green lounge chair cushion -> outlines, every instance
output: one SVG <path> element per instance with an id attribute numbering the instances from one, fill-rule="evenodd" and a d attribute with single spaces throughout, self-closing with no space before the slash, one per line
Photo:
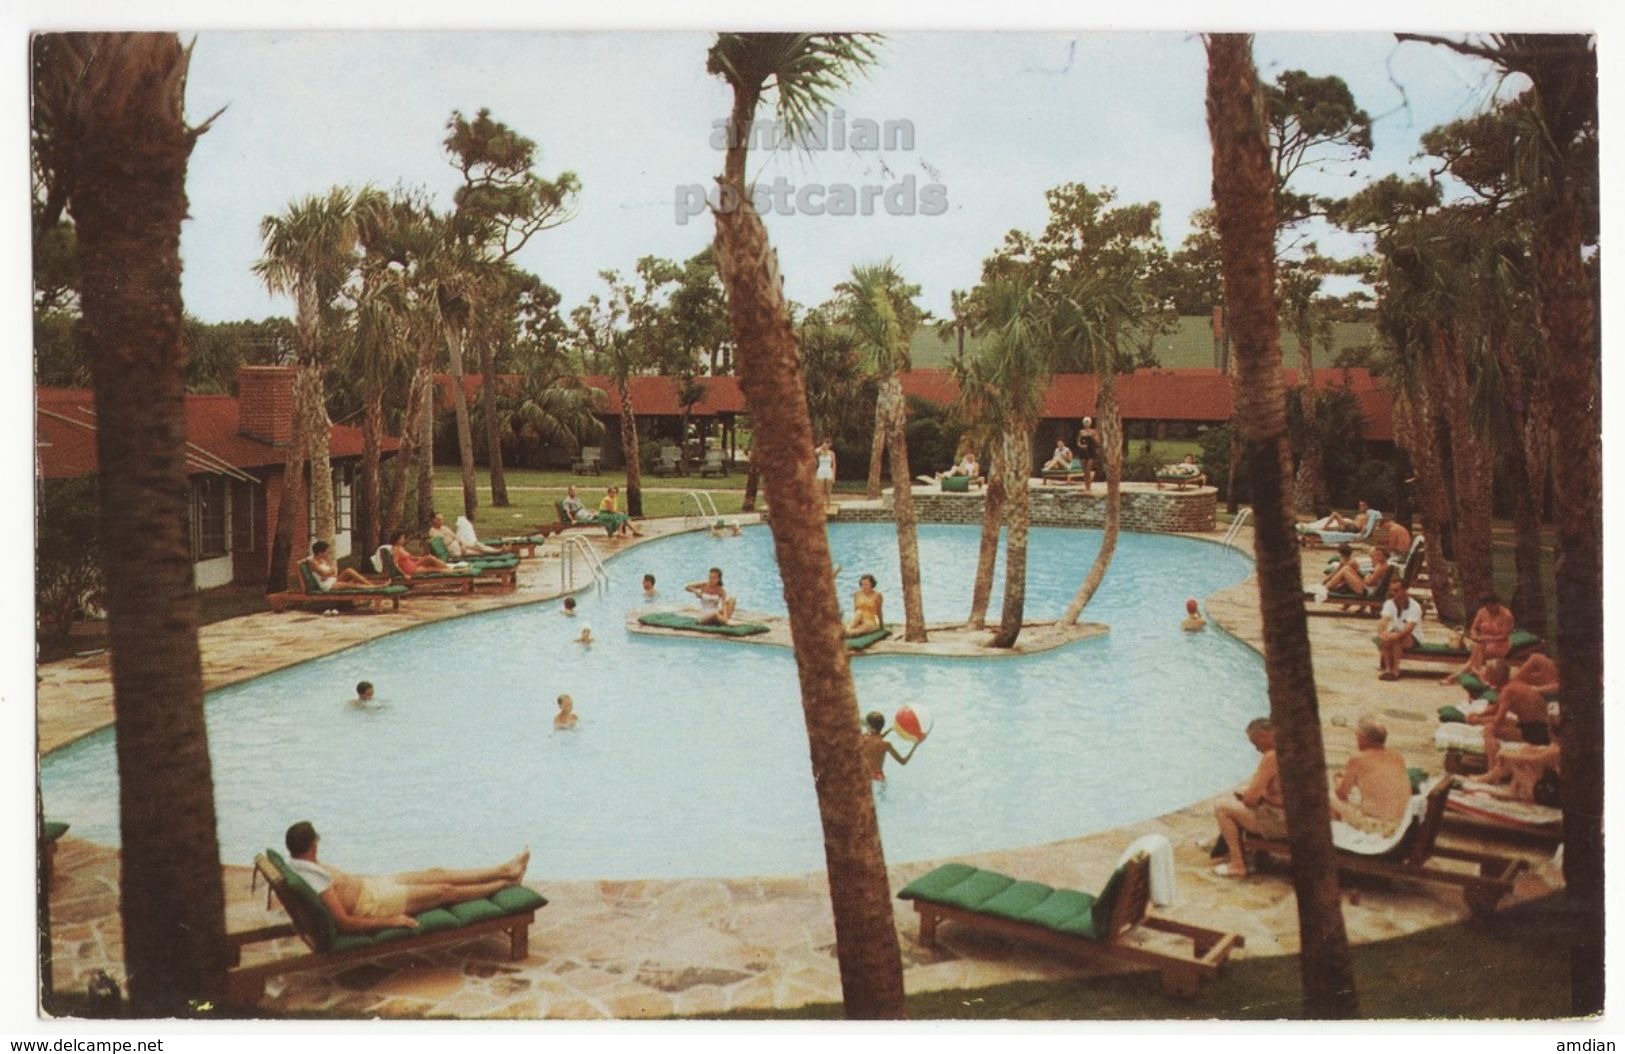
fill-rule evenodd
<path id="1" fill-rule="evenodd" d="M 750 636 L 768 632 L 768 625 L 753 623 L 737 623 L 726 625 L 702 624 L 693 616 L 672 612 L 651 612 L 638 617 L 641 624 L 662 628 L 688 630 L 735 637 Z"/>
<path id="2" fill-rule="evenodd" d="M 846 645 L 849 650 L 858 651 L 866 649 L 874 644 L 891 636 L 891 631 L 885 627 L 860 635 L 846 638 Z"/>
<path id="3" fill-rule="evenodd" d="M 1438 718 L 1441 723 L 1466 723 L 1466 714 L 1454 705 L 1446 705 L 1438 708 Z"/>
<path id="4" fill-rule="evenodd" d="M 63 822 L 46 820 L 42 823 L 41 840 L 47 843 L 54 842 L 62 837 L 69 829 L 69 824 Z"/>
<path id="5" fill-rule="evenodd" d="M 536 534 L 525 536 L 515 536 L 487 539 L 487 544 L 496 546 L 543 544 L 547 539 L 542 535 Z"/>
<path id="6" fill-rule="evenodd" d="M 1422 786 L 1427 779 L 1427 775 L 1426 770 L 1418 767 L 1408 767 L 1406 771 L 1411 785 L 1412 793 L 1416 794 L 1421 792 Z"/>
<path id="7" fill-rule="evenodd" d="M 545 906 L 548 902 L 544 896 L 524 886 L 514 885 L 499 891 L 488 898 L 507 914 L 517 914 L 538 909 Z"/>
<path id="8" fill-rule="evenodd" d="M 1476 698 L 1489 690 L 1488 684 L 1473 674 L 1464 672 L 1458 675 L 1456 679 L 1458 684 L 1471 696 Z"/>
<path id="9" fill-rule="evenodd" d="M 311 935 L 318 951 L 323 952 L 334 949 L 339 936 L 336 924 L 326 905 L 305 880 L 289 866 L 282 856 L 273 849 L 267 848 L 266 856 L 281 875 L 287 891 L 304 905 L 316 922 L 317 932 Z"/>
<path id="10" fill-rule="evenodd" d="M 1099 897 L 1069 889 L 1056 889 L 1037 882 L 1019 881 L 995 872 L 950 862 L 907 885 L 898 895 L 903 899 L 919 899 L 1035 925 L 1061 933 L 1097 940 L 1105 938 L 1115 901 L 1126 878 L 1126 867 L 1115 870 Z"/>
<path id="11" fill-rule="evenodd" d="M 464 557 L 453 557 L 443 539 L 432 536 L 427 543 L 433 555 L 445 562 L 452 563 L 459 561 L 466 561 L 476 570 L 503 569 L 517 567 L 519 560 L 518 556 L 511 554 L 492 554 L 472 555 Z"/>
<path id="12" fill-rule="evenodd" d="M 940 481 L 940 489 L 944 492 L 969 493 L 970 477 L 966 476 L 943 476 Z"/>
<path id="13" fill-rule="evenodd" d="M 1454 648 L 1448 643 L 1420 643 L 1412 650 L 1419 654 L 1438 656 L 1458 656 L 1464 659 L 1470 655 L 1470 647 Z M 1511 635 L 1509 642 L 1513 652 L 1529 649 L 1542 643 L 1542 638 L 1525 630 L 1515 629 Z"/>
<path id="14" fill-rule="evenodd" d="M 298 566 L 304 591 L 310 594 L 319 594 L 323 592 L 313 571 L 307 561 L 302 560 L 298 562 Z"/>

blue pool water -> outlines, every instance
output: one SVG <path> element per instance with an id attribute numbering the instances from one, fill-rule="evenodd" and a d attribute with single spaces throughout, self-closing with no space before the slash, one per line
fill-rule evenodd
<path id="1" fill-rule="evenodd" d="M 315 821 L 327 857 L 347 869 L 368 871 L 495 862 L 530 844 L 536 878 L 625 878 L 798 873 L 823 868 L 822 844 L 792 654 L 788 649 L 627 634 L 625 610 L 642 604 L 641 576 L 653 571 L 666 602 L 720 564 L 743 609 L 784 612 L 768 530 L 754 527 L 736 539 L 687 534 L 641 546 L 612 561 L 609 589 L 579 594 L 580 616 L 565 619 L 557 601 L 427 625 L 210 694 L 208 720 L 223 860 L 245 863 L 297 818 Z M 1124 533 L 1106 581 L 1084 617 L 1111 625 L 1110 634 L 1036 656 L 981 659 L 867 656 L 852 664 L 861 707 L 891 713 L 903 703 L 924 703 L 936 727 L 906 769 L 891 762 L 876 795 L 887 859 L 898 862 L 1062 839 L 1165 813 L 1243 779 L 1256 758 L 1240 729 L 1267 708 L 1263 667 L 1254 652 L 1216 629 L 1189 635 L 1178 629 L 1184 602 L 1242 580 L 1251 569 L 1243 555 L 1172 536 Z M 110 729 L 45 757 L 41 774 L 46 813 L 88 839 L 117 844 L 117 787 Z M 1028 619 L 1058 617 L 1093 560 L 1100 532 L 1035 528 L 1029 558 Z M 961 619 L 968 608 L 978 536 L 972 527 L 920 527 L 927 620 Z M 889 621 L 902 619 L 895 531 L 889 524 L 831 528 L 843 607 L 864 571 L 878 576 Z M 575 732 L 553 732 L 554 698 L 571 692 L 582 720 Z M 373 709 L 348 705 L 361 678 L 378 685 Z M 589 622 L 599 642 L 586 650 L 570 639 Z"/>

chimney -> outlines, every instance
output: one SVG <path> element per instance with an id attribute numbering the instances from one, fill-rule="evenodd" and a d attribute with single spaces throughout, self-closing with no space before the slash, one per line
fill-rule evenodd
<path id="1" fill-rule="evenodd" d="M 286 446 L 293 437 L 294 388 L 295 366 L 253 366 L 243 365 L 238 370 L 239 433 L 275 446 Z"/>

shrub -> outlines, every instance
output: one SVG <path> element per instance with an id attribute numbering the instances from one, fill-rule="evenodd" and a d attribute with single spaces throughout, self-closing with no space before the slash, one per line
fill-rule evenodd
<path id="1" fill-rule="evenodd" d="M 38 615 L 42 629 L 46 624 L 57 637 L 66 638 L 74 621 L 99 606 L 103 584 L 97 541 L 97 484 L 94 475 L 69 480 L 45 480 L 40 484 L 39 499 L 36 588 Z"/>

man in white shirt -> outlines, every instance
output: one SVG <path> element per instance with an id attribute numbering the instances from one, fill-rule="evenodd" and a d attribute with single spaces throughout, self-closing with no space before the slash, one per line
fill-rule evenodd
<path id="1" fill-rule="evenodd" d="M 290 854 L 289 867 L 309 884 L 329 909 L 340 932 L 371 932 L 397 927 L 417 928 L 418 922 L 412 916 L 434 908 L 483 898 L 520 882 L 528 865 L 529 849 L 496 868 L 465 870 L 428 869 L 385 876 L 354 876 L 317 860 L 318 835 L 310 821 L 300 821 L 289 827 L 284 840 Z"/>
<path id="2" fill-rule="evenodd" d="M 1395 580 L 1390 587 L 1390 599 L 1383 604 L 1379 619 L 1378 645 L 1381 658 L 1381 670 L 1380 679 L 1390 681 L 1399 679 L 1399 665 L 1401 656 L 1419 642 L 1418 632 L 1422 617 L 1421 605 L 1409 595 L 1402 581 Z"/>

